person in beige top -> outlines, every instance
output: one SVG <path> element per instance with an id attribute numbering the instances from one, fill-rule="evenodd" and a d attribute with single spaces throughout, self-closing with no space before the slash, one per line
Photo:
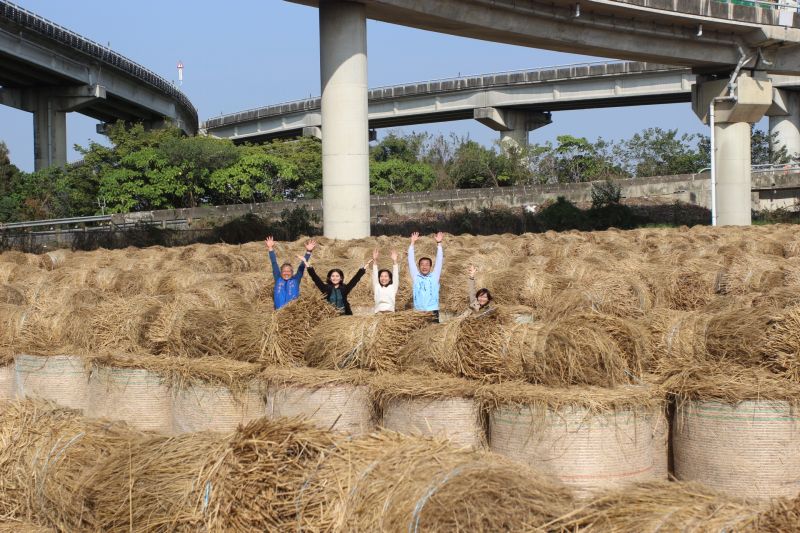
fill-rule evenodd
<path id="1" fill-rule="evenodd" d="M 386 269 L 378 270 L 377 261 L 380 252 L 376 248 L 373 252 L 373 273 L 372 280 L 375 305 L 374 310 L 375 313 L 388 312 L 394 312 L 396 305 L 396 297 L 399 286 L 399 279 L 398 253 L 395 251 L 390 252 L 393 263 L 393 267 L 391 272 Z"/>
<path id="2" fill-rule="evenodd" d="M 477 269 L 473 264 L 468 269 L 468 289 L 470 304 L 470 313 L 474 316 L 480 316 L 493 311 L 493 298 L 490 292 L 487 288 L 482 288 L 476 291 L 475 276 Z"/>

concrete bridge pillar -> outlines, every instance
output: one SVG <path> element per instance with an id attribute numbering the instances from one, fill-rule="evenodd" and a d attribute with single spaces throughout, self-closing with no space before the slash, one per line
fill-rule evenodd
<path id="1" fill-rule="evenodd" d="M 754 78 L 746 74 L 739 74 L 731 95 L 728 85 L 728 79 L 706 80 L 700 78 L 692 88 L 692 103 L 694 111 L 706 125 L 711 121 L 710 113 L 712 102 L 714 107 L 714 151 L 711 155 L 716 174 L 716 190 L 711 192 L 716 199 L 712 206 L 715 225 L 751 225 L 751 149 L 750 126 L 762 118 L 772 104 L 773 90 L 771 83 L 764 74 L 757 72 Z"/>
<path id="2" fill-rule="evenodd" d="M 328 0 L 319 2 L 321 85 L 322 164 L 323 174 L 323 230 L 326 237 L 342 239 L 362 238 L 370 235 L 370 199 L 369 194 L 367 50 L 365 5 L 353 2 L 336 0 Z"/>
<path id="3" fill-rule="evenodd" d="M 475 119 L 490 128 L 500 132 L 500 146 L 506 152 L 512 148 L 522 148 L 528 146 L 528 133 L 552 122 L 550 112 L 541 112 L 499 108 L 493 107 L 475 108 L 474 113 Z"/>
<path id="4" fill-rule="evenodd" d="M 767 114 L 769 118 L 769 124 L 770 142 L 775 144 L 772 149 L 779 150 L 781 146 L 785 147 L 790 157 L 800 157 L 800 92 L 775 89 L 773 104 Z M 778 137 L 773 140 L 774 135 Z"/>
<path id="5" fill-rule="evenodd" d="M 33 113 L 34 127 L 34 169 L 38 171 L 53 166 L 65 166 L 67 161 L 66 112 L 79 110 L 98 99 L 105 99 L 106 92 L 104 87 L 97 85 L 24 89 L 0 89 L 0 103 Z"/>

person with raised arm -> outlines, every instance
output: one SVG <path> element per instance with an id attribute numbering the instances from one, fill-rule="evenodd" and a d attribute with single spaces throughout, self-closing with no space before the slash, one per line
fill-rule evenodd
<path id="1" fill-rule="evenodd" d="M 374 313 L 394 312 L 396 308 L 396 297 L 399 287 L 399 277 L 398 254 L 395 250 L 391 252 L 391 256 L 393 263 L 392 271 L 385 269 L 378 270 L 377 261 L 379 256 L 379 252 L 377 248 L 373 251 L 373 272 L 372 277 L 374 298 L 375 304 Z"/>
<path id="2" fill-rule="evenodd" d="M 441 232 L 437 232 L 434 236 L 437 245 L 436 260 L 434 264 L 430 257 L 423 257 L 416 261 L 414 247 L 419 237 L 419 231 L 411 234 L 411 241 L 408 251 L 409 274 L 412 282 L 414 307 L 415 310 L 431 313 L 431 319 L 435 322 L 439 322 L 439 302 L 440 278 L 443 265 L 443 251 L 442 242 L 445 235 Z"/>
<path id="3" fill-rule="evenodd" d="M 343 315 L 353 315 L 348 299 L 348 295 L 361 279 L 372 262 L 372 260 L 368 261 L 365 266 L 361 267 L 351 279 L 345 284 L 344 277 L 343 271 L 337 268 L 329 270 L 325 283 L 320 279 L 315 270 L 306 257 L 298 256 L 304 263 L 312 280 L 328 302 L 339 310 Z"/>
<path id="4" fill-rule="evenodd" d="M 298 298 L 300 293 L 300 283 L 305 267 L 305 261 L 309 259 L 316 244 L 315 240 L 308 240 L 305 244 L 306 253 L 303 260 L 298 267 L 297 273 L 295 273 L 291 264 L 286 262 L 279 266 L 277 260 L 276 254 L 274 250 L 275 242 L 273 236 L 268 236 L 265 240 L 272 268 L 273 277 L 275 281 L 273 296 L 274 306 L 276 310 L 281 308 L 293 300 Z"/>
<path id="5" fill-rule="evenodd" d="M 476 291 L 475 276 L 478 270 L 473 264 L 468 269 L 468 291 L 470 306 L 469 312 L 474 316 L 481 316 L 490 312 L 493 310 L 493 297 L 487 288 L 481 288 Z"/>

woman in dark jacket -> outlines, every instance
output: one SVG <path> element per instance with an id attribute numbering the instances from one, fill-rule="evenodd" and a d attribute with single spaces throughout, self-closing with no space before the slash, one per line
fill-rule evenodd
<path id="1" fill-rule="evenodd" d="M 310 277 L 328 302 L 336 307 L 345 315 L 351 315 L 353 314 L 349 303 L 347 299 L 348 295 L 361 279 L 372 262 L 372 259 L 363 267 L 361 267 L 349 282 L 345 283 L 342 270 L 338 269 L 333 269 L 328 272 L 326 282 L 322 281 L 315 271 L 313 267 L 305 258 L 301 256 Z"/>

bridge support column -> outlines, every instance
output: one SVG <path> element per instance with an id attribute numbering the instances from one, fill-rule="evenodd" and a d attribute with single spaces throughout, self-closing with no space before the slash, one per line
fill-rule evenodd
<path id="1" fill-rule="evenodd" d="M 551 114 L 547 112 L 538 112 L 490 107 L 475 108 L 474 113 L 475 119 L 490 128 L 500 132 L 500 144 L 503 151 L 507 152 L 514 148 L 523 148 L 528 146 L 528 133 L 552 122 Z"/>
<path id="2" fill-rule="evenodd" d="M 365 5 L 354 2 L 330 0 L 319 3 L 321 82 L 322 163 L 323 173 L 323 230 L 326 237 L 345 239 L 361 238 L 370 235 L 370 202 L 369 191 L 367 50 Z"/>
<path id="3" fill-rule="evenodd" d="M 772 104 L 773 91 L 771 83 L 764 74 L 757 72 L 755 78 L 743 73 L 736 80 L 732 95 L 728 89 L 728 79 L 706 80 L 700 78 L 692 88 L 692 102 L 694 111 L 704 123 L 710 123 L 710 108 L 713 101 L 714 108 L 714 151 L 711 155 L 714 159 L 716 182 L 716 190 L 712 192 L 712 198 L 716 195 L 714 216 L 716 225 L 751 225 L 751 125 L 761 119 Z"/>
<path id="4" fill-rule="evenodd" d="M 99 99 L 105 99 L 106 92 L 104 87 L 97 85 L 32 89 L 0 89 L 0 103 L 33 113 L 34 125 L 34 169 L 38 171 L 53 166 L 65 166 L 67 159 L 66 113 L 78 110 Z"/>
<path id="5" fill-rule="evenodd" d="M 800 92 L 775 89 L 774 102 L 767 114 L 769 118 L 769 127 L 771 150 L 776 151 L 782 147 L 786 147 L 789 157 L 795 157 L 800 156 Z"/>

